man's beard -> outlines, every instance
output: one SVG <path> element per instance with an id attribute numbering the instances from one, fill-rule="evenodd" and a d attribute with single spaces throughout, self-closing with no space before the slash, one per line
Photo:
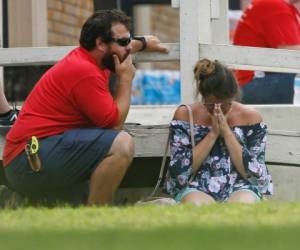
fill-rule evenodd
<path id="1" fill-rule="evenodd" d="M 110 53 L 109 54 L 103 57 L 102 62 L 103 66 L 111 71 L 115 73 L 115 65 L 113 55 L 114 54 Z M 128 56 L 129 54 L 129 52 L 125 54 L 122 60 L 119 58 L 121 64 Z"/>

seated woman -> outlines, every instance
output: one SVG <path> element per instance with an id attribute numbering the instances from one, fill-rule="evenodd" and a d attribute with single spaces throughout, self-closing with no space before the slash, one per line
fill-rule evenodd
<path id="1" fill-rule="evenodd" d="M 194 123 L 195 142 L 196 146 L 192 148 L 188 111 L 186 106 L 180 106 L 176 111 L 170 127 L 171 131 L 171 158 L 164 189 L 180 203 L 192 203 L 197 205 L 215 202 L 233 202 L 254 203 L 262 199 L 263 195 L 272 194 L 273 184 L 265 163 L 265 154 L 267 127 L 262 121 L 261 115 L 253 109 L 237 102 L 239 95 L 239 88 L 231 71 L 219 62 L 202 59 L 195 65 L 194 72 L 198 91 L 202 96 L 202 101 L 190 105 L 192 111 Z M 190 179 L 194 175 L 192 181 Z"/>

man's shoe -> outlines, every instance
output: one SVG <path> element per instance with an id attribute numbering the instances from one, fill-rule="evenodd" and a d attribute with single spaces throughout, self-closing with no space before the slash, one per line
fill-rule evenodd
<path id="1" fill-rule="evenodd" d="M 0 127 L 11 127 L 14 123 L 16 120 L 20 110 L 18 110 L 18 109 L 14 107 L 10 112 L 10 113 L 5 116 L 0 116 Z"/>

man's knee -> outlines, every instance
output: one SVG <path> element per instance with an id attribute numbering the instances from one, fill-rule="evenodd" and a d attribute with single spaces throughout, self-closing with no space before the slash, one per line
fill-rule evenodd
<path id="1" fill-rule="evenodd" d="M 123 131 L 118 134 L 113 143 L 110 151 L 111 153 L 123 158 L 127 159 L 127 160 L 131 161 L 134 155 L 134 142 L 132 137 L 126 132 Z"/>

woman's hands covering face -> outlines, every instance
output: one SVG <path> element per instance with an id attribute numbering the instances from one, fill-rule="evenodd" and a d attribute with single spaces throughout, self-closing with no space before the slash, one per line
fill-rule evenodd
<path id="1" fill-rule="evenodd" d="M 224 136 L 224 134 L 230 130 L 230 128 L 227 121 L 227 117 L 229 112 L 225 113 L 227 114 L 225 116 L 221 108 L 221 104 L 215 104 L 213 114 L 211 114 L 212 124 L 212 131 L 214 134 L 220 136 L 218 135 Z"/>

